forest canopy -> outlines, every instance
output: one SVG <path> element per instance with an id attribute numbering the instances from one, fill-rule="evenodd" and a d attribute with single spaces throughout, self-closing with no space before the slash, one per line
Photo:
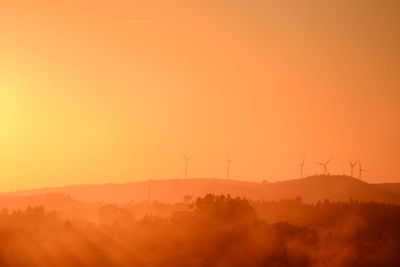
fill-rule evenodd
<path id="1" fill-rule="evenodd" d="M 175 211 L 169 216 L 146 215 L 142 217 L 135 217 L 135 205 L 103 205 L 98 210 L 99 222 L 95 223 L 82 219 L 65 220 L 58 215 L 57 211 L 46 211 L 41 207 L 30 207 L 25 210 L 9 211 L 5 209 L 0 213 L 0 266 L 223 266 L 400 266 L 400 234 L 400 206 L 369 202 L 331 202 L 327 200 L 314 205 L 304 204 L 300 198 L 275 202 L 253 202 L 237 197 L 210 194 L 198 199 L 185 209 Z"/>

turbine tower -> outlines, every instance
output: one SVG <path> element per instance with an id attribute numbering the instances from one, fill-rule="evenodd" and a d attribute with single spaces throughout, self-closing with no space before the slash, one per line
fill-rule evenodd
<path id="1" fill-rule="evenodd" d="M 352 163 L 350 160 L 349 162 L 351 170 L 351 177 L 353 177 L 353 173 L 355 165 L 358 163 L 358 160 Z"/>
<path id="2" fill-rule="evenodd" d="M 358 161 L 359 165 L 359 170 L 358 168 L 359 174 L 359 178 L 361 181 L 362 173 L 362 172 L 366 172 L 366 170 L 362 168 L 360 161 Z"/>
<path id="3" fill-rule="evenodd" d="M 323 175 L 327 175 L 328 173 L 327 164 L 328 166 L 329 162 L 334 158 L 332 158 L 330 159 L 324 163 L 320 162 L 314 162 L 317 164 L 323 166 Z"/>
<path id="4" fill-rule="evenodd" d="M 184 175 L 185 179 L 187 179 L 188 169 L 188 163 L 190 159 L 191 161 L 191 158 L 186 156 L 184 153 L 185 167 L 185 171 Z"/>
<path id="5" fill-rule="evenodd" d="M 304 154 L 303 159 L 300 165 L 301 173 L 301 178 L 303 178 L 303 173 L 305 162 L 305 156 Z"/>
<path id="6" fill-rule="evenodd" d="M 230 156 L 228 153 L 227 158 L 227 170 L 226 177 L 228 181 L 230 178 L 230 165 L 232 161 L 230 158 Z"/>

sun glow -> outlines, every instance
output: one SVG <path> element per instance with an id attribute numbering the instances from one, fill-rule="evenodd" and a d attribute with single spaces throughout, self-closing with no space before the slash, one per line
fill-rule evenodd
<path id="1" fill-rule="evenodd" d="M 224 6 L 211 2 L 163 5 L 159 2 L 121 1 L 121 5 L 71 1 L 42 1 L 40 5 L 29 1 L 17 5 L 11 1 L 1 8 L 1 59 L 0 68 L 1 137 L 3 166 L 7 171 L 0 184 L 3 189 L 14 189 L 53 184 L 118 182 L 145 179 L 182 177 L 182 152 L 192 155 L 190 177 L 225 177 L 225 159 L 228 152 L 237 160 L 232 166 L 232 178 L 253 180 L 281 180 L 298 176 L 297 164 L 304 154 L 317 161 L 336 156 L 329 167 L 335 174 L 345 173 L 348 159 L 362 159 L 369 171 L 367 177 L 396 177 L 395 163 L 397 158 L 391 148 L 399 144 L 399 91 L 395 89 L 399 86 L 396 12 L 389 5 L 365 4 L 361 10 L 351 4 L 335 6 L 325 2 L 318 10 L 312 5 L 266 3 L 252 6 L 239 1 Z M 312 175 L 319 171 L 318 166 L 309 165 L 304 175 Z M 382 116 L 386 122 L 379 134 L 375 130 Z M 376 15 L 387 14 L 377 22 Z"/>

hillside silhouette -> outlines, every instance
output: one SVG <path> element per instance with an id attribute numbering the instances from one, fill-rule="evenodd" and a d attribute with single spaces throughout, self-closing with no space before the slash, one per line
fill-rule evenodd
<path id="1" fill-rule="evenodd" d="M 382 187 L 378 184 L 370 184 L 354 178 L 346 176 L 314 176 L 306 178 L 268 184 L 263 184 L 261 187 L 261 196 L 266 200 L 279 200 L 283 198 L 290 198 L 301 197 L 305 203 L 314 203 L 325 199 L 329 199 L 332 201 L 346 201 L 353 200 L 369 202 L 370 201 L 399 204 L 400 202 L 400 194 L 397 194 Z"/>
<path id="2" fill-rule="evenodd" d="M 373 201 L 385 203 L 400 204 L 399 184 L 371 184 L 346 176 L 314 176 L 305 178 L 271 183 L 267 182 L 258 183 L 254 182 L 217 179 L 183 179 L 161 180 L 144 181 L 121 184 L 87 185 L 78 185 L 3 193 L 2 196 L 22 196 L 55 193 L 66 194 L 79 201 L 92 202 L 123 203 L 131 202 L 156 201 L 168 203 L 181 202 L 185 196 L 190 196 L 194 199 L 209 194 L 229 194 L 233 196 L 238 196 L 253 200 L 278 201 L 282 199 L 301 197 L 305 203 L 314 203 L 328 199 L 332 201 L 347 201 L 351 200 L 368 202 Z"/>
<path id="3" fill-rule="evenodd" d="M 378 184 L 375 186 L 384 191 L 392 192 L 392 193 L 400 195 L 400 183 L 380 183 L 382 184 Z"/>
<path id="4" fill-rule="evenodd" d="M 0 196 L 0 207 L 12 210 L 22 209 L 21 210 L 28 208 L 30 206 L 44 206 L 50 210 L 55 209 L 60 210 L 67 209 L 71 209 L 79 207 L 83 205 L 83 203 L 74 199 L 68 195 L 64 193 L 42 193 L 44 194 L 39 194 L 16 196 Z"/>

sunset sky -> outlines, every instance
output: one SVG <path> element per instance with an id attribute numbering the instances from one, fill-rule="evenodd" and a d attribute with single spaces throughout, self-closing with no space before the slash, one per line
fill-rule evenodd
<path id="1" fill-rule="evenodd" d="M 400 1 L 355 1 L 245 1 L 145 0 L 141 1 L 27 0 L 0 0 L 0 191 L 83 183 L 117 183 L 140 180 L 184 177 L 184 153 L 192 157 L 189 168 L 189 177 L 225 177 L 227 152 L 232 158 L 231 178 L 258 181 L 264 180 L 273 181 L 298 178 L 301 159 L 306 154 L 305 175 L 321 173 L 321 167 L 313 163 L 334 157 L 328 168 L 331 174 L 349 174 L 348 161 L 360 159 L 367 172 L 364 179 L 369 182 L 400 181 Z"/>

